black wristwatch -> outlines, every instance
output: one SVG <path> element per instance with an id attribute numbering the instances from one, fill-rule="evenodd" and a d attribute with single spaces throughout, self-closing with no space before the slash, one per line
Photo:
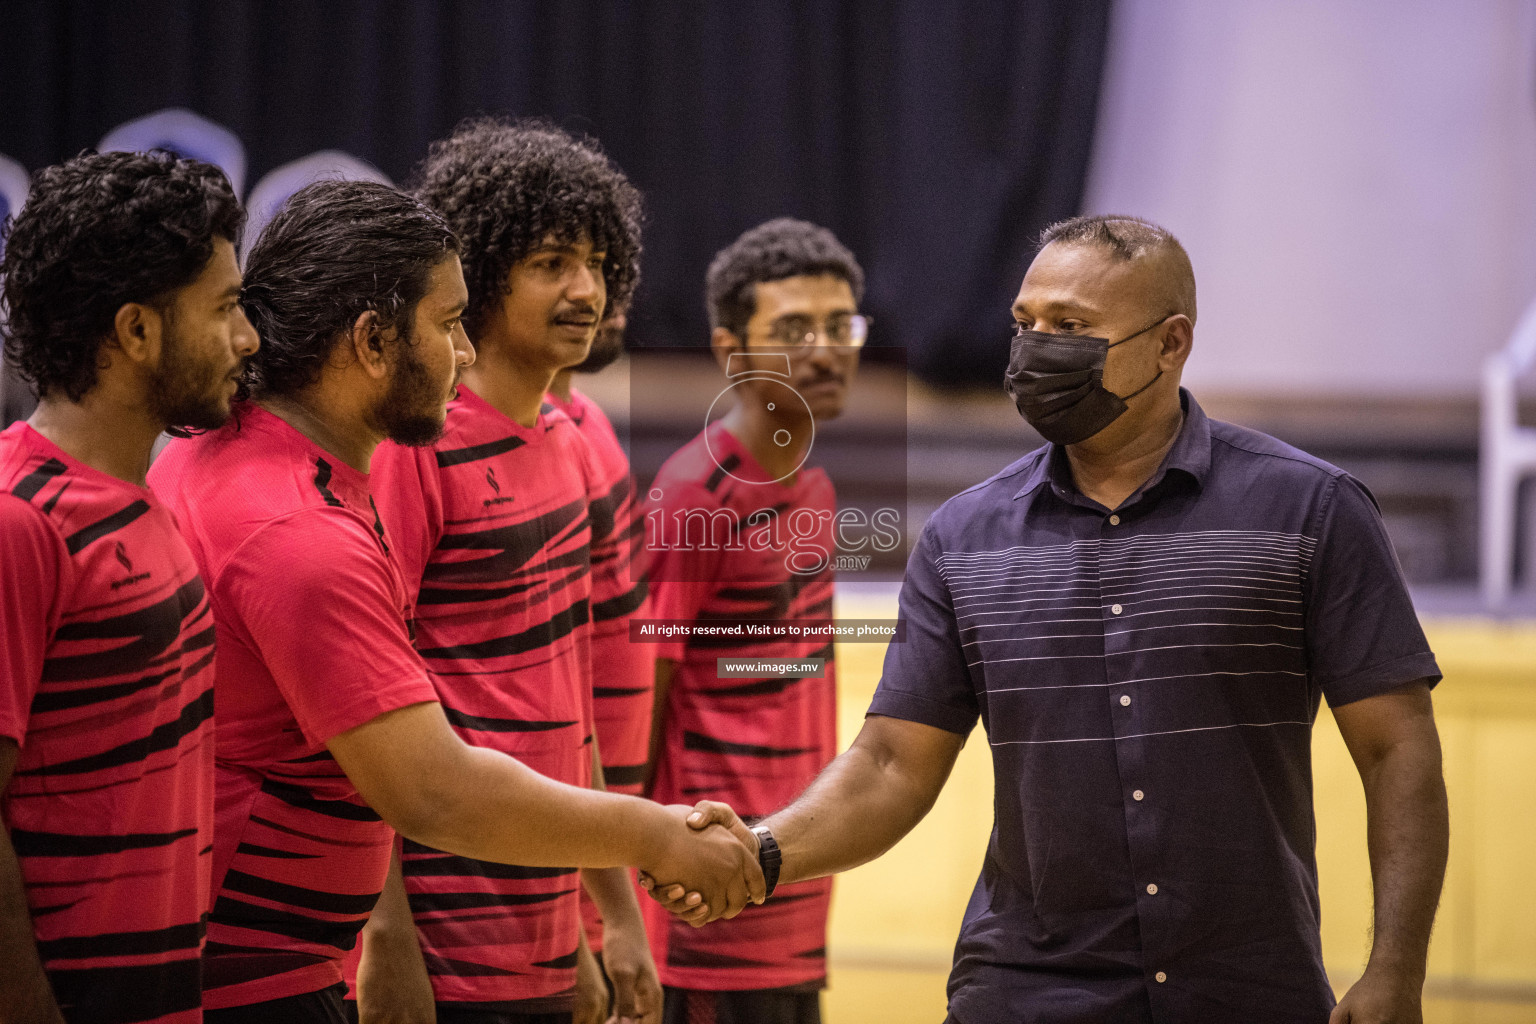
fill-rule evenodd
<path id="1" fill-rule="evenodd" d="M 770 829 L 766 825 L 758 824 L 751 827 L 750 831 L 757 837 L 759 845 L 758 858 L 765 882 L 765 899 L 772 896 L 777 884 L 781 869 L 782 858 L 780 849 Z"/>

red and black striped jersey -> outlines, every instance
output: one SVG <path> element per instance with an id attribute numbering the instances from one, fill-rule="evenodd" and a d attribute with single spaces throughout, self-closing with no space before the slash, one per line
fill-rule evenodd
<path id="1" fill-rule="evenodd" d="M 169 512 L 149 491 L 85 466 L 21 422 L 0 433 L 0 723 L 0 733 L 20 744 L 18 762 L 0 809 L 16 852 L 42 962 L 67 1020 L 200 1022 L 201 966 L 213 826 L 213 620 L 196 565 Z"/>
<path id="2" fill-rule="evenodd" d="M 591 399 L 572 387 L 568 404 L 552 394 L 549 400 L 572 420 L 592 450 L 598 476 L 591 507 L 594 541 L 592 564 L 592 661 L 597 670 L 593 688 L 595 722 L 606 785 L 611 791 L 639 795 L 648 753 L 654 681 L 654 652 L 650 645 L 631 643 L 629 633 L 630 618 L 647 616 L 643 520 L 628 459 L 609 418 Z"/>
<path id="3" fill-rule="evenodd" d="M 836 499 L 831 482 L 821 469 L 801 469 L 791 482 L 775 481 L 718 420 L 667 460 L 655 478 L 646 505 L 651 612 L 654 617 L 719 625 L 766 620 L 831 621 L 834 577 L 829 557 L 809 573 L 794 571 L 790 563 L 799 552 L 832 553 Z M 675 661 L 652 797 L 660 802 L 692 804 L 703 798 L 724 801 L 744 817 L 762 817 L 790 803 L 836 754 L 836 686 L 832 644 L 823 638 L 774 640 L 714 636 L 657 644 L 656 656 Z M 647 899 L 647 923 L 655 932 L 653 946 L 663 984 L 686 989 L 741 990 L 819 984 L 825 978 L 825 941 L 831 879 L 780 886 L 771 900 L 699 930 L 672 919 Z M 825 658 L 824 676 L 719 677 L 718 658 Z M 728 532 L 716 531 L 721 520 L 734 524 Z"/>
<path id="4" fill-rule="evenodd" d="M 219 639 L 213 902 L 205 960 L 205 1004 L 209 1009 L 248 1005 L 324 989 L 342 980 L 342 957 L 353 945 L 384 884 L 394 833 L 362 799 L 326 749 L 327 740 L 391 710 L 437 698 L 407 633 L 407 592 L 371 500 L 368 475 L 350 467 L 277 417 L 255 405 L 243 405 L 225 428 L 170 444 L 149 473 L 151 485 L 175 511 L 208 587 Z"/>
<path id="5" fill-rule="evenodd" d="M 577 786 L 591 785 L 593 561 L 611 554 L 614 516 L 596 510 L 605 498 L 588 445 L 568 417 L 546 404 L 533 427 L 522 427 L 462 385 L 448 412 L 445 434 L 433 449 L 382 446 L 373 463 L 381 512 L 415 596 L 415 643 L 430 671 L 449 721 L 468 743 L 503 751 L 549 778 Z M 438 1002 L 525 1013 L 570 1010 L 579 927 L 579 871 L 486 863 L 404 843 L 402 873 Z"/>
<path id="6" fill-rule="evenodd" d="M 654 692 L 654 654 L 651 645 L 630 642 L 629 619 L 647 616 L 643 523 L 629 461 L 610 420 L 596 403 L 572 386 L 568 403 L 551 393 L 548 399 L 574 422 L 594 453 L 599 478 L 592 513 L 595 536 L 612 535 L 614 543 L 594 548 L 592 658 L 597 673 L 593 685 L 594 717 L 606 787 L 614 792 L 640 796 L 648 753 Z M 589 946 L 595 953 L 603 947 L 602 920 L 594 904 L 583 890 L 581 908 Z"/>

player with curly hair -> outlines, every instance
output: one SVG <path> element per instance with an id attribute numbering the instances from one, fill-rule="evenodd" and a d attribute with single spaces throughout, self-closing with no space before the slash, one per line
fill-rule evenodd
<path id="1" fill-rule="evenodd" d="M 470 298 L 464 325 L 477 347 L 485 343 L 499 304 L 512 295 L 512 269 L 541 250 L 589 242 L 588 254 L 598 254 L 606 306 L 626 307 L 639 280 L 642 210 L 640 194 L 593 140 L 577 140 L 548 122 L 533 120 L 510 122 L 495 118 L 477 118 L 461 123 L 450 137 L 434 143 L 418 172 L 417 194 L 450 222 L 463 245 L 464 275 Z M 568 344 L 585 352 L 591 337 Z"/>
<path id="2" fill-rule="evenodd" d="M 858 311 L 864 275 L 853 255 L 824 227 L 784 217 L 757 226 L 717 254 L 706 275 L 706 296 L 715 355 L 734 384 L 735 406 L 667 460 L 652 482 L 647 508 L 652 616 L 660 620 L 727 622 L 831 619 L 836 495 L 824 469 L 804 466 L 815 426 L 841 414 L 869 323 Z M 651 795 L 659 801 L 711 799 L 727 802 L 747 817 L 766 815 L 797 795 L 836 754 L 835 665 L 830 641 L 748 638 L 726 642 L 677 638 L 657 645 Z M 665 987 L 665 1024 L 718 1020 L 746 1024 L 814 1024 L 820 1020 L 819 992 L 825 985 L 826 930 L 831 891 L 827 878 L 786 886 L 777 899 L 700 933 L 654 910 L 648 919 Z M 821 670 L 798 675 L 722 678 L 716 664 L 720 657 L 819 659 Z M 720 516 L 743 526 L 731 541 L 690 543 L 687 522 L 700 516 L 711 525 Z"/>
<path id="3" fill-rule="evenodd" d="M 0 434 L 0 818 L 0 1021 L 91 1021 L 125 1018 L 163 1023 L 200 1021 L 203 916 L 208 907 L 213 823 L 213 621 L 197 566 L 170 513 L 144 486 L 153 443 L 168 426 L 215 428 L 227 418 L 242 364 L 258 341 L 239 304 L 241 277 L 234 254 L 245 216 L 223 173 L 209 164 L 154 152 L 83 155 L 35 174 L 29 202 L 11 225 L 2 263 L 6 352 L 40 399 L 30 418 Z"/>
<path id="4" fill-rule="evenodd" d="M 559 782 L 602 789 L 601 741 L 594 742 L 594 676 L 603 688 L 649 692 L 651 665 L 633 660 L 626 622 L 645 591 L 628 571 L 631 490 L 603 470 L 576 424 L 545 398 L 557 373 L 586 359 L 606 309 L 627 302 L 638 278 L 641 196 L 595 142 L 577 139 L 546 122 L 476 119 L 434 144 L 420 170 L 417 194 L 442 215 L 461 240 L 469 299 L 464 320 L 477 355 L 448 411 L 445 435 L 431 450 L 384 446 L 373 463 L 380 513 L 415 601 L 415 639 L 454 727 L 466 742 L 501 751 Z M 435 1002 L 437 1021 L 469 1024 L 606 1019 L 608 988 L 582 934 L 579 891 L 585 888 L 605 920 L 603 951 L 619 1017 L 656 1024 L 661 996 L 633 887 L 625 870 L 501 868 L 407 840 L 395 875 L 362 937 L 357 998 L 363 1019 L 378 1007 Z M 607 625 L 608 648 L 594 644 L 594 618 Z"/>
<path id="5" fill-rule="evenodd" d="M 738 907 L 760 892 L 760 871 L 725 832 L 699 843 L 674 812 L 642 799 L 562 785 L 506 754 L 465 743 L 456 729 L 493 730 L 508 726 L 440 695 L 422 659 L 442 656 L 419 636 L 414 650 L 407 621 L 418 587 L 408 589 L 395 555 L 412 542 L 382 524 L 372 494 L 382 440 L 427 446 L 441 433 L 459 375 L 475 358 L 460 321 L 467 302 L 455 237 L 443 219 L 419 200 L 378 183 L 326 180 L 297 191 L 266 227 L 247 258 L 244 302 L 263 337 L 262 357 L 251 363 L 251 397 L 224 428 L 170 443 L 149 474 L 156 491 L 174 510 L 207 581 L 220 641 L 213 889 L 204 980 L 208 1024 L 344 1021 L 346 960 L 368 915 L 399 912 L 383 891 L 398 840 L 440 851 L 441 865 L 475 864 L 485 879 L 565 876 L 567 864 L 604 868 L 662 860 L 650 873 L 701 873 L 712 896 Z M 428 584 L 450 589 L 506 559 L 466 549 L 458 562 Z M 406 1015 L 412 1007 L 391 1002 L 390 1014 Z"/>

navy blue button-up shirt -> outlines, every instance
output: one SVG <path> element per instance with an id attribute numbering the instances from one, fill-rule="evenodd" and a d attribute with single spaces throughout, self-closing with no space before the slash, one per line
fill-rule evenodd
<path id="1" fill-rule="evenodd" d="M 906 640 L 891 644 L 870 713 L 910 720 L 966 735 L 980 716 L 993 749 L 996 824 L 956 949 L 949 1009 L 962 1024 L 1134 1021 L 1324 1024 L 1334 1002 L 1321 959 L 1309 734 L 1322 696 L 1334 707 L 1439 675 L 1371 495 L 1343 471 L 1255 431 L 1211 420 L 1185 391 L 1186 422 L 1162 467 L 1113 513 L 1077 492 L 1062 449 L 1048 445 L 944 504 L 927 523 L 911 557 L 899 604 Z"/>

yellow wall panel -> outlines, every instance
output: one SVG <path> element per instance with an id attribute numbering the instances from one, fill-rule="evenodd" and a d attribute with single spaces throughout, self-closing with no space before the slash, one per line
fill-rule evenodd
<path id="1" fill-rule="evenodd" d="M 1532 870 L 1536 863 L 1536 724 L 1529 720 L 1500 721 L 1483 718 L 1476 723 L 1478 738 L 1471 762 L 1474 783 L 1471 816 L 1476 825 L 1470 857 L 1475 915 L 1473 950 L 1475 976 L 1487 980 L 1536 982 L 1536 883 Z"/>
<path id="2" fill-rule="evenodd" d="M 1436 1024 L 1536 1022 L 1536 625 L 1459 620 L 1425 623 L 1446 678 L 1435 694 L 1452 818 L 1451 859 L 1431 950 L 1426 1021 Z M 826 1002 L 829 1024 L 942 1022 L 947 964 L 992 825 L 991 755 L 982 731 L 973 734 L 935 808 L 918 828 L 883 858 L 842 876 L 836 885 L 831 929 L 832 987 Z M 1313 746 L 1323 950 L 1331 974 L 1342 987 L 1359 975 L 1369 950 L 1372 903 L 1363 788 L 1327 707 L 1319 713 Z M 855 737 L 875 686 L 884 652 L 880 645 L 841 645 L 838 651 L 843 745 Z M 894 617 L 893 603 L 839 597 L 839 616 L 881 618 Z"/>

